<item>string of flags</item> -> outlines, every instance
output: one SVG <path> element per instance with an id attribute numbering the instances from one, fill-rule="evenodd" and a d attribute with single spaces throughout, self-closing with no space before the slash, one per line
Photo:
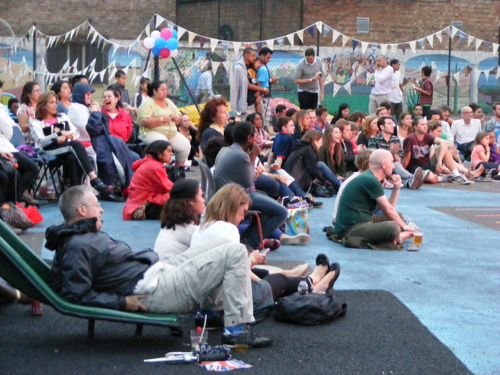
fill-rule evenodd
<path id="1" fill-rule="evenodd" d="M 107 72 L 111 78 L 118 68 L 114 58 L 117 52 L 129 54 L 133 51 L 145 54 L 141 40 L 145 37 L 151 37 L 151 33 L 163 25 L 170 29 L 176 29 L 179 42 L 183 38 L 180 47 L 210 49 L 213 53 L 218 47 L 226 52 L 231 49 L 238 55 L 241 49 L 252 45 L 258 49 L 265 45 L 272 49 L 276 45 L 282 48 L 286 46 L 301 46 L 304 42 L 304 37 L 306 33 L 312 38 L 319 35 L 325 37 L 331 35 L 331 44 L 340 44 L 343 48 L 352 47 L 353 52 L 357 50 L 364 54 L 370 49 L 374 54 L 379 52 L 384 55 L 390 52 L 395 53 L 398 49 L 405 53 L 410 50 L 414 54 L 418 49 L 434 48 L 436 41 L 443 44 L 443 36 L 448 36 L 445 41 L 458 35 L 458 44 L 484 51 L 491 51 L 492 56 L 498 56 L 499 44 L 480 39 L 466 33 L 452 25 L 446 27 L 425 37 L 401 43 L 374 43 L 353 38 L 340 32 L 320 21 L 287 35 L 261 41 L 252 41 L 246 42 L 222 40 L 201 35 L 185 29 L 167 20 L 156 13 L 137 37 L 131 41 L 113 40 L 106 38 L 88 21 L 83 22 L 71 30 L 59 35 L 47 35 L 33 25 L 24 36 L 17 39 L 7 46 L 0 46 L 0 51 L 5 50 L 15 56 L 19 50 L 29 48 L 34 37 L 43 40 L 48 49 L 72 40 L 81 34 L 85 34 L 88 41 L 104 52 L 108 47 L 112 61 L 108 66 L 99 71 L 95 71 L 96 59 L 81 70 L 77 70 L 78 58 L 71 63 L 68 58 L 59 72 L 49 72 L 44 59 L 40 59 L 36 70 L 36 74 L 43 77 L 48 85 L 66 74 L 86 74 L 91 82 L 98 76 L 102 82 Z M 26 59 L 23 55 L 17 75 L 12 68 L 12 61 L 7 58 L 0 59 L 0 73 L 17 82 L 28 74 L 33 74 L 33 68 L 28 66 Z M 136 73 L 136 68 L 140 67 L 138 59 L 134 57 L 127 67 L 119 67 L 127 72 L 130 68 L 134 72 L 133 81 L 138 86 L 140 78 Z M 350 86 L 355 77 L 343 85 L 336 84 L 332 78 L 325 77 L 327 81 L 334 83 L 334 94 L 342 87 L 350 94 Z M 486 70 L 477 70 L 488 78 L 490 74 L 495 74 L 498 79 L 500 75 L 500 69 L 495 68 Z M 458 80 L 460 72 L 471 73 L 467 70 L 474 68 L 467 66 L 462 71 L 454 73 L 453 77 Z"/>

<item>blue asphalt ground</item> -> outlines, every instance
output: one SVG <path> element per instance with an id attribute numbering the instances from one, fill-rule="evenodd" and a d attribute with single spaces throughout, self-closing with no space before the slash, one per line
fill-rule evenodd
<path id="1" fill-rule="evenodd" d="M 398 251 L 394 252 L 348 249 L 327 239 L 321 228 L 330 224 L 335 197 L 324 199 L 325 207 L 310 211 L 311 245 L 303 247 L 285 246 L 267 256 L 270 261 L 305 261 L 313 268 L 316 255 L 322 252 L 342 265 L 342 273 L 336 284 L 336 289 L 380 289 L 392 292 L 476 375 L 500 374 L 500 248 L 500 183 L 494 182 L 489 184 L 494 192 L 478 192 L 463 186 L 458 189 L 425 186 L 417 191 L 402 190 L 397 209 L 417 224 L 424 234 L 424 244 L 419 252 Z M 153 246 L 159 229 L 159 222 L 126 222 L 121 219 L 122 203 L 103 202 L 104 214 L 104 230 L 112 236 L 125 241 L 135 250 Z M 62 221 L 56 205 L 51 204 L 40 207 L 45 221 L 28 232 L 43 232 L 48 226 Z M 465 219 L 485 214 L 481 219 L 489 222 L 484 226 Z M 434 208 L 445 208 L 458 213 L 451 215 L 440 212 Z M 46 258 L 52 257 L 52 253 L 44 249 L 41 255 Z M 488 207 L 483 211 L 477 211 L 476 207 Z"/>

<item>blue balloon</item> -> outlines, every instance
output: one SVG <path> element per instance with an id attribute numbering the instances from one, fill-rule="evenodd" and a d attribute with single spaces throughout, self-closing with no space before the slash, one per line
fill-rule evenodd
<path id="1" fill-rule="evenodd" d="M 151 49 L 151 50 L 153 54 L 155 57 L 159 57 L 160 55 L 161 48 L 159 48 L 156 46 Z"/>
<path id="2" fill-rule="evenodd" d="M 167 42 L 166 40 L 161 37 L 160 37 L 155 40 L 155 47 L 159 48 L 160 50 L 164 48 L 166 48 Z"/>
<path id="3" fill-rule="evenodd" d="M 172 38 L 177 39 L 178 39 L 178 34 L 176 30 L 172 30 Z"/>
<path id="4" fill-rule="evenodd" d="M 166 48 L 172 51 L 178 48 L 179 44 L 178 40 L 174 38 L 170 38 L 170 39 L 166 41 Z"/>

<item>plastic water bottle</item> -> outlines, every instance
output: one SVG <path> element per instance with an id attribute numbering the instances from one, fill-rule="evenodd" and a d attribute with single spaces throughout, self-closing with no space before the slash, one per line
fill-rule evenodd
<path id="1" fill-rule="evenodd" d="M 300 282 L 298 286 L 298 290 L 299 294 L 303 295 L 307 294 L 308 290 L 308 285 L 305 277 L 302 277 Z"/>

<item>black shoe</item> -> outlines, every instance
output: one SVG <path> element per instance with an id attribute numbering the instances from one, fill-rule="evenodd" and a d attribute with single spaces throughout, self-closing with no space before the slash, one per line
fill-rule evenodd
<path id="1" fill-rule="evenodd" d="M 223 329 L 224 327 L 224 322 L 223 318 L 224 312 L 222 311 L 217 311 L 216 314 L 207 319 L 206 325 L 205 329 Z M 195 317 L 195 326 L 198 327 L 203 327 L 204 325 L 205 317 L 199 312 L 198 311 Z"/>
<path id="2" fill-rule="evenodd" d="M 321 253 L 317 255 L 316 260 L 316 265 L 319 266 L 321 265 L 329 267 L 330 266 L 330 262 L 326 254 Z"/>
<path id="3" fill-rule="evenodd" d="M 96 189 L 96 190 L 100 192 L 104 191 L 108 188 L 99 177 L 96 178 L 90 181 L 92 187 Z"/>
<path id="4" fill-rule="evenodd" d="M 326 294 L 330 294 L 333 292 L 333 288 L 334 284 L 338 278 L 340 274 L 340 264 L 336 262 L 334 262 L 330 264 L 329 268 L 329 272 L 336 272 L 336 273 L 332 280 L 330 281 L 328 286 L 325 292 Z"/>
<path id="5" fill-rule="evenodd" d="M 272 339 L 265 337 L 259 337 L 259 335 L 255 333 L 248 328 L 246 328 L 243 332 L 237 335 L 233 335 L 226 331 L 223 333 L 221 341 L 224 346 L 231 347 L 240 346 L 243 348 L 260 348 L 270 346 L 272 345 L 273 341 Z"/>
<path id="6" fill-rule="evenodd" d="M 107 189 L 103 191 L 100 191 L 99 196 L 100 200 L 115 202 L 124 202 L 124 199 L 115 195 L 114 194 L 112 189 Z"/>
<path id="7" fill-rule="evenodd" d="M 305 201 L 309 203 L 312 207 L 313 208 L 319 208 L 323 206 L 323 203 L 315 200 L 315 199 L 311 194 L 307 194 L 304 198 Z"/>

